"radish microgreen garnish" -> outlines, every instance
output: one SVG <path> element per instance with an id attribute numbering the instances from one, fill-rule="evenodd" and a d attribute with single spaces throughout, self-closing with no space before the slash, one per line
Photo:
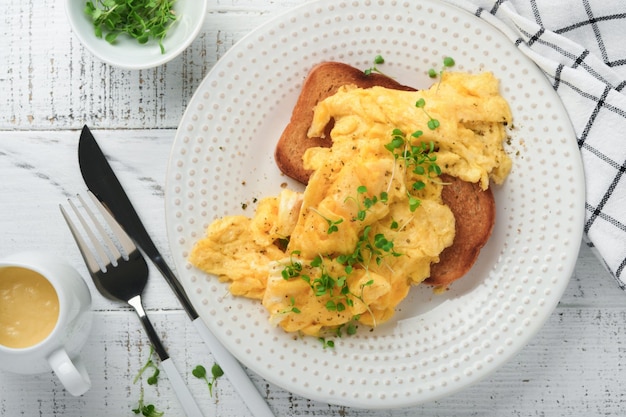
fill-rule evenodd
<path id="1" fill-rule="evenodd" d="M 160 417 L 164 415 L 164 412 L 158 411 L 153 404 L 144 404 L 144 392 L 142 387 L 140 397 L 137 408 L 132 409 L 132 412 L 136 414 L 140 414 L 145 417 Z"/>
<path id="2" fill-rule="evenodd" d="M 321 342 L 324 349 L 329 348 L 334 348 L 334 341 L 332 340 L 327 340 L 323 337 L 319 337 L 318 340 Z"/>
<path id="3" fill-rule="evenodd" d="M 353 201 L 357 204 L 357 213 L 356 218 L 351 219 L 354 221 L 356 220 L 363 221 L 365 220 L 368 210 L 378 202 L 386 203 L 388 200 L 388 193 L 384 191 L 378 196 L 374 195 L 370 197 L 371 196 L 366 195 L 367 191 L 367 186 L 362 185 L 357 188 L 357 196 L 355 197 L 350 196 L 345 199 L 344 202 Z"/>
<path id="4" fill-rule="evenodd" d="M 342 218 L 335 220 L 330 219 L 321 214 L 318 210 L 312 207 L 309 207 L 309 209 L 317 214 L 325 220 L 328 224 L 327 234 L 331 234 L 335 232 L 338 232 L 338 225 L 342 223 L 344 219 Z"/>
<path id="5" fill-rule="evenodd" d="M 381 75 L 385 75 L 383 72 L 378 69 L 377 65 L 383 64 L 385 62 L 384 58 L 380 55 L 376 55 L 374 59 L 374 65 L 368 69 L 364 70 L 364 75 L 368 76 L 375 72 L 381 74 Z"/>
<path id="6" fill-rule="evenodd" d="M 299 314 L 301 313 L 301 311 L 295 304 L 295 299 L 294 297 L 290 297 L 290 303 L 289 308 L 285 309 L 286 310 L 281 311 L 281 314 L 286 314 L 290 313 Z"/>
<path id="7" fill-rule="evenodd" d="M 442 75 L 445 69 L 453 67 L 455 64 L 454 58 L 450 57 L 444 57 L 443 62 L 442 68 L 441 68 L 438 73 L 434 68 L 432 68 L 428 70 L 428 74 L 430 78 L 435 78 Z"/>
<path id="8" fill-rule="evenodd" d="M 120 34 L 125 34 L 135 39 L 141 44 L 145 44 L 151 39 L 157 40 L 162 53 L 166 52 L 162 43 L 171 25 L 177 18 L 173 8 L 174 0 L 97 0 L 86 2 L 85 13 L 91 17 L 95 34 L 98 38 L 104 37 L 107 42 L 114 44 Z"/>
<path id="9" fill-rule="evenodd" d="M 160 371 L 155 363 L 152 359 L 154 353 L 154 349 L 151 345 L 148 359 L 134 378 L 133 383 L 136 383 L 148 369 L 152 370 L 152 374 L 146 380 L 149 385 L 155 385 L 157 384 Z M 136 414 L 140 414 L 146 417 L 160 417 L 165 413 L 157 411 L 154 405 L 150 404 L 144 404 L 144 391 L 142 386 L 140 393 L 140 397 L 138 401 L 138 406 L 131 410 Z"/>
<path id="10" fill-rule="evenodd" d="M 199 379 L 203 379 L 207 384 L 209 391 L 210 396 L 213 397 L 213 389 L 216 383 L 218 378 L 224 375 L 224 373 L 220 366 L 215 362 L 211 368 L 211 379 L 209 380 L 206 369 L 203 365 L 197 365 L 192 371 L 192 375 Z"/>
<path id="11" fill-rule="evenodd" d="M 149 368 L 153 371 L 151 376 L 148 377 L 146 381 L 150 385 L 156 385 L 160 371 L 155 363 L 152 359 L 154 353 L 154 349 L 151 345 L 149 357 L 147 361 L 139 371 L 135 377 L 132 383 L 136 383 L 143 375 Z"/>
<path id="12" fill-rule="evenodd" d="M 283 279 L 288 280 L 292 278 L 300 276 L 302 269 L 302 263 L 294 260 L 293 256 L 302 253 L 299 251 L 293 251 L 290 256 L 289 264 L 285 266 L 281 272 Z"/>
<path id="13" fill-rule="evenodd" d="M 435 119 L 425 110 L 426 102 L 424 98 L 420 98 L 415 104 L 416 107 L 421 109 L 428 118 L 429 119 L 427 123 L 427 125 L 430 130 L 434 130 L 440 126 L 440 122 L 436 119 Z M 421 131 L 415 131 L 413 135 L 419 134 L 417 133 Z"/>

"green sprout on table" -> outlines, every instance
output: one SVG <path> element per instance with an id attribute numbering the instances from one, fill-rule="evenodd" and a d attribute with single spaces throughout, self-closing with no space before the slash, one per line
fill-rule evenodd
<path id="1" fill-rule="evenodd" d="M 146 380 L 149 385 L 156 385 L 158 381 L 158 377 L 160 372 L 156 364 L 152 359 L 154 353 L 154 349 L 151 345 L 150 349 L 150 353 L 146 362 L 138 372 L 133 381 L 134 384 L 139 380 L 148 369 L 152 370 L 152 374 Z M 155 406 L 152 404 L 144 404 L 144 391 L 142 386 L 140 393 L 140 396 L 137 407 L 131 410 L 136 414 L 140 414 L 146 417 L 160 417 L 164 415 L 164 412 L 157 411 Z"/>
<path id="2" fill-rule="evenodd" d="M 147 378 L 147 383 L 150 385 L 156 385 L 160 371 L 155 363 L 152 359 L 154 352 L 154 347 L 150 347 L 150 353 L 148 359 L 144 365 L 139 371 L 132 382 L 135 383 L 143 376 L 143 374 L 149 369 L 153 370 L 152 375 Z"/>
<path id="3" fill-rule="evenodd" d="M 220 366 L 216 362 L 211 368 L 211 372 L 212 378 L 209 380 L 206 369 L 203 365 L 197 365 L 192 371 L 192 373 L 196 378 L 203 379 L 207 384 L 211 398 L 213 395 L 213 388 L 216 383 L 218 378 L 224 375 L 224 373 Z"/>
<path id="4" fill-rule="evenodd" d="M 144 404 L 144 392 L 142 387 L 140 397 L 137 408 L 131 410 L 136 414 L 140 414 L 145 417 L 162 417 L 164 414 L 164 412 L 158 411 L 153 404 L 147 404 L 149 405 Z"/>

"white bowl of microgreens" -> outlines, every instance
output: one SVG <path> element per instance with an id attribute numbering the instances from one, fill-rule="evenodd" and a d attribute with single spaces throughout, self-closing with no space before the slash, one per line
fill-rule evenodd
<path id="1" fill-rule="evenodd" d="M 66 13 L 73 31 L 85 48 L 102 61 L 120 68 L 136 70 L 157 67 L 173 59 L 191 44 L 202 28 L 207 8 L 207 0 L 65 0 Z"/>

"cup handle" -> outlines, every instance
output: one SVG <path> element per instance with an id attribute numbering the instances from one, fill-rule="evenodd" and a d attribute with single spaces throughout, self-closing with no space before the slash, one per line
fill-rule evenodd
<path id="1" fill-rule="evenodd" d="M 70 359 L 66 351 L 62 347 L 54 352 L 49 356 L 48 361 L 53 371 L 69 393 L 75 396 L 80 396 L 89 390 L 91 386 L 91 382 L 86 369 L 79 356 L 75 357 L 74 360 Z"/>

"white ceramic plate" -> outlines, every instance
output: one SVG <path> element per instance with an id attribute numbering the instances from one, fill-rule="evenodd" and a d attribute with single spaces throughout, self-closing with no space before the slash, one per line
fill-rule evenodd
<path id="1" fill-rule="evenodd" d="M 573 270 L 582 234 L 584 199 L 583 173 L 574 135 L 563 107 L 542 73 L 497 31 L 470 14 L 435 1 L 408 2 L 357 0 L 345 1 L 325 0 L 300 6 L 252 32 L 225 54 L 198 88 L 179 125 L 167 173 L 166 208 L 169 239 L 178 272 L 195 306 L 211 330 L 241 362 L 268 380 L 292 392 L 319 401 L 363 408 L 387 408 L 408 406 L 447 395 L 479 380 L 511 358 L 540 328 L 556 306 Z M 423 88 L 431 83 L 427 69 L 440 67 L 444 55 L 455 57 L 457 70 L 476 72 L 490 69 L 501 81 L 501 92 L 510 102 L 515 120 L 508 148 L 515 164 L 504 186 L 496 188 L 497 218 L 494 233 L 471 272 L 442 295 L 433 295 L 430 286 L 417 286 L 400 306 L 394 319 L 370 332 L 335 340 L 335 349 L 324 349 L 315 338 L 298 338 L 270 326 L 261 303 L 229 295 L 226 285 L 190 266 L 185 257 L 211 221 L 226 214 L 253 214 L 255 199 L 279 193 L 284 182 L 295 189 L 299 186 L 280 174 L 273 161 L 274 146 L 287 121 L 309 68 L 323 60 L 343 61 L 365 70 L 379 53 L 387 60 L 380 68 L 404 83 Z"/>
<path id="2" fill-rule="evenodd" d="M 154 40 L 142 45 L 126 35 L 120 35 L 114 45 L 110 44 L 104 38 L 97 38 L 94 33 L 94 27 L 91 19 L 84 11 L 87 0 L 65 0 L 65 8 L 68 19 L 75 35 L 88 51 L 101 60 L 118 68 L 137 70 L 155 67 L 166 63 L 178 56 L 183 50 L 187 48 L 196 37 L 201 29 L 205 18 L 207 7 L 207 0 L 177 0 L 174 5 L 174 9 L 179 17 L 172 25 L 163 41 L 165 53 L 161 53 L 158 42 Z"/>

